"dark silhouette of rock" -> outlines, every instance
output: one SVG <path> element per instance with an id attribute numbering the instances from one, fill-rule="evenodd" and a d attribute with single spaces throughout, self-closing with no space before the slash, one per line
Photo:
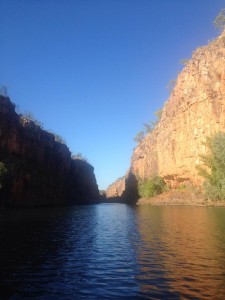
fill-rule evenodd
<path id="1" fill-rule="evenodd" d="M 54 134 L 45 131 L 31 120 L 21 117 L 15 111 L 15 107 L 8 97 L 0 96 L 0 161 L 4 163 L 7 169 L 7 172 L 4 180 L 3 187 L 0 191 L 0 207 L 24 207 L 62 205 L 86 204 L 98 202 L 99 197 L 99 193 L 94 173 L 94 169 L 88 162 L 78 159 L 72 159 L 70 149 L 64 144 L 56 141 Z"/>

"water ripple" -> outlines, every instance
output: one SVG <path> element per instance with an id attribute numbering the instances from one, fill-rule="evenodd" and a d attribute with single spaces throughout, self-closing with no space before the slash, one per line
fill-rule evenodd
<path id="1" fill-rule="evenodd" d="M 121 204 L 111 204 L 82 207 L 51 209 L 25 210 L 10 212 L 1 212 L 0 219 L 0 299 L 153 299 L 224 299 L 225 291 L 225 237 L 224 233 L 225 223 L 225 210 L 220 208 L 156 207 L 131 207 Z"/>

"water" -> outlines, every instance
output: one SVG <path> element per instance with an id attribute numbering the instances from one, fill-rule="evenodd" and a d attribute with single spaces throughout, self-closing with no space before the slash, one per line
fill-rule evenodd
<path id="1" fill-rule="evenodd" d="M 183 207 L 131 207 L 124 204 L 103 204 L 101 205 L 85 206 L 81 207 L 9 211 L 0 212 L 0 299 L 173 299 L 225 299 L 225 208 Z"/>

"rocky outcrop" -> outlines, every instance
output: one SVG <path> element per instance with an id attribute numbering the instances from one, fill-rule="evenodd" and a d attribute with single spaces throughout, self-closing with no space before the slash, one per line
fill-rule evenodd
<path id="1" fill-rule="evenodd" d="M 98 201 L 99 193 L 94 173 L 93 167 L 85 161 L 71 158 L 71 153 L 66 145 L 57 141 L 54 134 L 44 131 L 32 121 L 17 114 L 14 107 L 9 98 L 0 96 L 0 161 L 4 163 L 7 169 L 3 188 L 0 192 L 0 206 L 9 206 L 13 207 L 22 206 L 43 206 L 56 205 L 79 204 L 86 204 Z"/>
<path id="2" fill-rule="evenodd" d="M 201 164 L 201 155 L 207 153 L 207 148 L 205 144 L 206 138 L 219 131 L 225 131 L 225 31 L 220 36 L 208 45 L 197 49 L 176 80 L 176 84 L 168 100 L 164 105 L 161 118 L 154 130 L 145 137 L 138 145 L 132 154 L 130 172 L 137 178 L 145 179 L 157 174 L 163 177 L 169 186 L 176 187 L 185 182 L 190 182 L 195 185 L 201 185 L 202 179 L 198 174 L 196 167 Z M 127 185 L 125 189 L 130 189 Z"/>

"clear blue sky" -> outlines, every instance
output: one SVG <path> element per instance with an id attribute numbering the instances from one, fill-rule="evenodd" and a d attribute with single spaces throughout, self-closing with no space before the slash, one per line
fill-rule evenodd
<path id="1" fill-rule="evenodd" d="M 100 189 L 104 189 L 117 178 L 124 175 L 129 166 L 132 153 L 135 143 L 132 138 L 143 128 L 143 123 L 154 119 L 154 112 L 161 107 L 168 97 L 167 85 L 171 79 L 175 79 L 182 67 L 179 63 L 180 59 L 189 58 L 196 47 L 206 44 L 208 40 L 216 36 L 217 32 L 211 24 L 221 9 L 225 7 L 225 0 L 55 0 L 0 0 L 0 60 L 0 84 L 7 86 L 11 100 L 19 106 L 21 111 L 31 111 L 43 124 L 45 129 L 50 129 L 63 137 L 72 152 L 81 152 L 95 168 L 96 177 Z"/>

